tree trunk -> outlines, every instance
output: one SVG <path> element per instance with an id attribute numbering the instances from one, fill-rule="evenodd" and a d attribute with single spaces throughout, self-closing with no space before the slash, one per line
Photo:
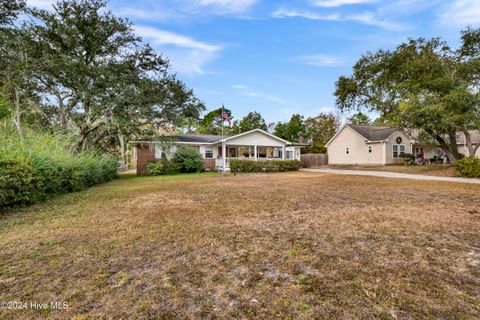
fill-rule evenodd
<path id="1" fill-rule="evenodd" d="M 62 98 L 60 94 L 57 94 L 57 99 L 59 106 L 59 118 L 60 126 L 61 130 L 66 130 L 67 128 L 67 118 L 65 105 Z"/>
<path id="2" fill-rule="evenodd" d="M 465 137 L 465 142 L 467 146 L 469 153 L 469 157 L 475 157 L 475 154 L 478 147 L 478 145 L 475 147 L 473 147 L 470 133 L 467 128 L 463 128 L 462 131 L 464 133 Z"/>
<path id="3" fill-rule="evenodd" d="M 125 136 L 121 134 L 118 134 L 118 136 L 120 147 L 120 154 L 122 161 L 123 165 L 127 166 L 128 160 L 126 156 L 126 149 Z"/>
<path id="4" fill-rule="evenodd" d="M 21 115 L 20 98 L 20 94 L 17 87 L 16 87 L 15 92 L 15 102 L 14 100 L 15 111 L 13 115 L 13 121 L 17 131 L 21 140 L 23 140 L 23 133 L 21 125 Z"/>
<path id="5" fill-rule="evenodd" d="M 449 137 L 449 148 L 453 157 L 454 158 L 450 158 L 449 156 L 451 162 L 452 161 L 455 160 L 460 159 L 460 155 L 458 151 L 457 140 L 456 135 L 456 131 L 457 130 L 454 129 L 450 130 L 448 135 Z"/>

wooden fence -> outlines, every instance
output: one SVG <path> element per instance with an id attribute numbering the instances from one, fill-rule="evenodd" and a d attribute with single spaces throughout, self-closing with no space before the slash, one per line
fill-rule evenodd
<path id="1" fill-rule="evenodd" d="M 304 168 L 318 167 L 323 165 L 327 165 L 328 163 L 328 155 L 326 154 L 301 154 L 301 161 Z"/>

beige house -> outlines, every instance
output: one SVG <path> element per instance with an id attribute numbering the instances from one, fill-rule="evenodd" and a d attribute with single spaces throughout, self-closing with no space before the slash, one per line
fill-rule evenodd
<path id="1" fill-rule="evenodd" d="M 337 132 L 327 144 L 328 162 L 330 164 L 361 165 L 381 165 L 403 163 L 403 159 L 399 156 L 403 153 L 412 153 L 412 146 L 414 142 L 410 137 L 399 128 L 392 127 L 367 126 L 346 124 Z"/>
<path id="2" fill-rule="evenodd" d="M 420 156 L 421 158 L 428 159 L 435 157 L 442 157 L 446 156 L 446 152 L 439 146 L 434 142 L 428 144 L 424 144 L 416 143 L 413 147 L 413 153 L 416 157 Z M 470 152 L 467 146 L 465 135 L 463 132 L 457 132 L 456 136 L 456 140 L 458 151 L 462 156 L 470 156 Z M 469 130 L 471 141 L 473 146 L 475 150 L 475 157 L 480 158 L 480 147 L 476 147 L 480 144 L 480 130 Z M 413 133 L 412 136 L 416 136 Z M 446 136 L 445 139 L 449 139 Z"/>
<path id="3" fill-rule="evenodd" d="M 330 141 L 326 144 L 328 152 L 328 164 L 334 164 L 357 165 L 376 165 L 399 164 L 403 163 L 403 159 L 399 156 L 403 153 L 411 154 L 417 159 L 428 160 L 434 158 L 439 158 L 443 160 L 449 161 L 446 151 L 434 142 L 430 143 L 422 143 L 413 137 L 418 136 L 418 132 L 414 132 L 411 136 L 397 127 L 388 127 L 356 125 L 346 124 L 340 129 Z M 458 132 L 456 137 L 458 150 L 463 156 L 469 156 L 469 152 L 466 145 L 465 136 L 462 132 Z M 470 134 L 472 143 L 474 147 L 480 145 L 480 131 L 471 129 Z M 476 149 L 475 157 L 480 158 L 480 147 Z"/>

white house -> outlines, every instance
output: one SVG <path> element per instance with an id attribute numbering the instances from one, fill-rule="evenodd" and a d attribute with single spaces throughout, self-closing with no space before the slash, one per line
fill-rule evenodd
<path id="1" fill-rule="evenodd" d="M 231 136 L 226 136 L 195 134 L 184 134 L 169 136 L 165 136 L 155 141 L 135 141 L 131 143 L 135 146 L 135 156 L 137 164 L 137 174 L 142 174 L 148 162 L 158 159 L 172 157 L 179 146 L 188 146 L 197 148 L 204 159 L 204 168 L 210 170 L 222 170 L 225 165 L 225 171 L 229 171 L 229 163 L 231 159 L 242 159 L 255 161 L 260 160 L 300 160 L 300 148 L 308 145 L 290 142 L 260 129 L 255 129 L 250 131 Z M 225 157 L 221 156 L 225 153 Z"/>

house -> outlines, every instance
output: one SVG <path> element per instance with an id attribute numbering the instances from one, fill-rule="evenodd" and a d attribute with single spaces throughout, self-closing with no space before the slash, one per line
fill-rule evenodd
<path id="1" fill-rule="evenodd" d="M 432 141 L 428 143 L 423 143 L 415 142 L 412 150 L 414 155 L 423 159 L 430 159 L 434 157 L 442 158 L 446 156 L 446 152 L 440 147 L 436 141 Z M 463 132 L 456 132 L 456 140 L 458 151 L 462 156 L 469 156 L 470 154 L 468 147 L 467 147 L 465 135 Z M 480 144 L 480 130 L 469 130 L 471 141 L 474 148 Z M 412 135 L 416 141 L 420 140 L 418 133 L 413 132 Z M 476 148 L 475 157 L 480 158 L 480 148 Z M 448 141 L 448 137 L 445 137 L 445 140 Z"/>
<path id="2" fill-rule="evenodd" d="M 137 174 L 144 173 L 146 166 L 149 162 L 164 158 L 170 159 L 172 157 L 179 146 L 187 146 L 197 148 L 204 159 L 204 168 L 207 170 L 222 170 L 225 162 L 225 171 L 229 171 L 229 163 L 231 159 L 242 159 L 255 161 L 260 160 L 270 160 L 274 161 L 291 160 L 300 160 L 300 149 L 308 144 L 303 144 L 290 142 L 276 136 L 260 129 L 255 129 L 250 131 L 231 136 L 206 135 L 200 134 L 185 134 L 165 136 L 155 141 L 146 139 L 142 141 L 133 141 L 132 144 L 135 148 L 134 156 L 137 166 Z M 223 153 L 227 156 L 222 157 Z"/>
<path id="3" fill-rule="evenodd" d="M 387 127 L 356 125 L 346 124 L 334 135 L 326 145 L 327 149 L 329 164 L 366 165 L 383 165 L 388 164 L 403 163 L 403 159 L 399 155 L 403 153 L 412 153 L 413 140 L 407 134 L 397 127 Z"/>
<path id="4" fill-rule="evenodd" d="M 338 131 L 326 145 L 327 146 L 328 160 L 329 164 L 362 165 L 375 165 L 402 164 L 404 159 L 400 156 L 402 153 L 411 154 L 416 158 L 426 159 L 427 160 L 435 157 L 440 158 L 445 158 L 446 152 L 439 146 L 433 142 L 429 144 L 421 143 L 399 127 L 391 127 L 356 125 L 346 124 Z M 465 155 L 469 155 L 468 149 L 465 144 L 465 138 L 462 132 L 457 135 L 457 145 L 461 154 Z M 471 130 L 472 142 L 475 146 L 480 143 L 480 132 Z M 480 158 L 480 147 L 477 151 L 476 156 Z"/>

